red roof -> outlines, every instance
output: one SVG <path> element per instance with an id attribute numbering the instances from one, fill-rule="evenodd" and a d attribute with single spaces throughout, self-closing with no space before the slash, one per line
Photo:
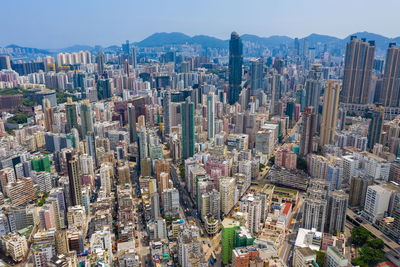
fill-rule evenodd
<path id="1" fill-rule="evenodd" d="M 283 215 L 287 215 L 289 212 L 291 208 L 292 204 L 291 202 L 286 202 L 285 205 L 284 209 L 282 213 Z"/>

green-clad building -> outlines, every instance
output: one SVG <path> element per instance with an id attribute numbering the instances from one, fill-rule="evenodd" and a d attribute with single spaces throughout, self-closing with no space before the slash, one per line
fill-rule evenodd
<path id="1" fill-rule="evenodd" d="M 242 226 L 239 229 L 235 230 L 234 235 L 234 242 L 233 246 L 234 248 L 239 247 L 243 247 L 250 246 L 254 244 L 254 238 L 250 232 L 246 227 Z"/>
<path id="2" fill-rule="evenodd" d="M 32 171 L 33 170 L 37 172 L 44 171 L 49 172 L 51 171 L 51 167 L 49 158 L 46 154 L 46 156 L 35 158 L 31 160 L 32 167 Z"/>
<path id="3" fill-rule="evenodd" d="M 222 236 L 221 240 L 222 244 L 222 260 L 224 264 L 228 264 L 231 261 L 232 257 L 232 253 L 234 246 L 235 236 L 236 230 L 240 230 L 240 222 L 232 218 L 225 218 L 222 222 Z"/>

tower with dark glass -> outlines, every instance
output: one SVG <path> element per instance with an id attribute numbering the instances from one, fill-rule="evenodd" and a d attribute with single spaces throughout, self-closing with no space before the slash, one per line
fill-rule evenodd
<path id="1" fill-rule="evenodd" d="M 238 101 L 239 95 L 241 91 L 242 73 L 242 66 L 243 60 L 242 56 L 243 50 L 243 46 L 241 40 L 239 36 L 236 32 L 232 32 L 229 47 L 229 104 L 233 104 Z"/>

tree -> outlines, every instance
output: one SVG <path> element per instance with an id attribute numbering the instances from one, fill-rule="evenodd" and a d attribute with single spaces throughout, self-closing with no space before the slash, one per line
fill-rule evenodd
<path id="1" fill-rule="evenodd" d="M 305 160 L 302 158 L 298 157 L 297 160 L 296 168 L 304 171 L 307 171 L 307 164 L 306 160 Z"/>
<path id="2" fill-rule="evenodd" d="M 179 167 L 180 175 L 182 180 L 186 179 L 185 178 L 185 168 L 184 164 L 181 164 Z"/>
<path id="3" fill-rule="evenodd" d="M 351 231 L 352 243 L 356 245 L 360 246 L 364 245 L 367 241 L 369 236 L 370 236 L 370 232 L 363 227 L 359 226 L 361 227 L 354 227 Z"/>
<path id="4" fill-rule="evenodd" d="M 268 162 L 270 166 L 274 165 L 275 161 L 275 156 L 273 156 L 269 158 L 269 162 Z"/>
<path id="5" fill-rule="evenodd" d="M 265 167 L 265 165 L 261 163 L 259 165 L 259 170 L 262 171 L 262 169 L 266 168 Z"/>
<path id="6" fill-rule="evenodd" d="M 364 267 L 368 267 L 368 264 L 364 262 L 364 261 L 359 258 L 353 258 L 351 261 L 352 265 L 357 266 Z"/>
<path id="7" fill-rule="evenodd" d="M 384 242 L 380 239 L 374 239 L 368 242 L 368 246 L 374 249 L 376 249 L 380 250 L 384 248 Z"/>
<path id="8" fill-rule="evenodd" d="M 370 266 L 374 265 L 384 260 L 385 259 L 385 255 L 383 251 L 369 247 L 367 244 L 360 249 L 360 259 L 366 263 Z"/>
<path id="9" fill-rule="evenodd" d="M 325 263 L 325 253 L 321 251 L 315 251 L 316 255 L 316 260 L 319 267 L 324 267 Z"/>

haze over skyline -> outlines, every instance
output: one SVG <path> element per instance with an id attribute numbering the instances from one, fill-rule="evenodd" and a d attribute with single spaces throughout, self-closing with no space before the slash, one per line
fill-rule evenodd
<path id="1" fill-rule="evenodd" d="M 374 0 L 333 1 L 329 0 L 322 5 L 318 0 L 287 1 L 254 0 L 250 3 L 236 0 L 227 0 L 215 1 L 207 0 L 195 2 L 182 0 L 166 1 L 157 0 L 143 1 L 118 0 L 111 2 L 103 0 L 88 0 L 84 1 L 72 0 L 65 2 L 42 0 L 37 1 L 25 0 L 16 1 L 4 0 L 1 5 L 3 11 L 0 17 L 0 24 L 3 25 L 0 41 L 0 47 L 12 44 L 41 48 L 61 48 L 77 44 L 88 45 L 118 45 L 128 39 L 132 42 L 140 41 L 156 32 L 181 32 L 192 36 L 202 34 L 228 40 L 231 31 L 236 31 L 241 35 L 247 33 L 265 37 L 273 35 L 283 35 L 302 38 L 312 33 L 316 33 L 343 38 L 355 32 L 368 31 L 390 37 L 399 37 L 400 33 L 397 28 L 400 19 L 396 14 L 400 7 L 400 2 L 393 0 L 381 1 L 378 6 Z"/>

